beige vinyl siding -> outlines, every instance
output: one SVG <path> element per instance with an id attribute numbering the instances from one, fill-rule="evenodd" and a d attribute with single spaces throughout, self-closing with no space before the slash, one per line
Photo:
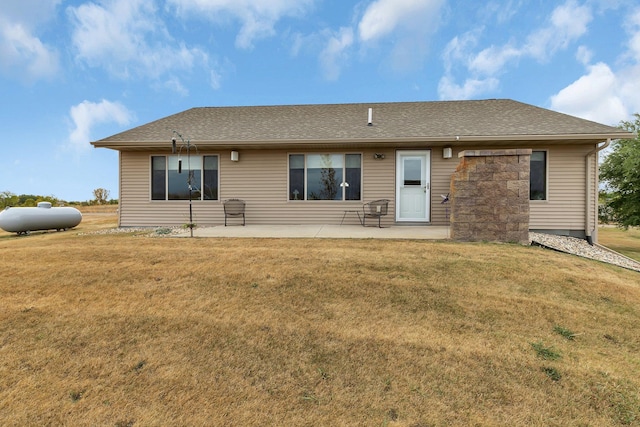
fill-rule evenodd
<path id="1" fill-rule="evenodd" d="M 543 150 L 547 152 L 548 165 L 547 172 L 547 201 L 530 201 L 530 229 L 569 231 L 583 231 L 585 227 L 586 183 L 586 174 L 585 157 L 596 146 L 588 145 L 557 147 L 548 146 L 532 148 L 536 151 Z M 436 148 L 432 150 L 432 225 L 446 225 L 445 218 L 445 207 L 441 203 L 440 195 L 449 193 L 450 178 L 459 163 L 458 152 L 468 149 L 476 149 L 473 147 L 454 147 L 452 159 L 442 159 L 442 148 Z M 596 189 L 595 178 L 595 159 L 593 159 L 592 173 L 590 179 L 594 182 L 592 189 Z M 593 198 L 590 209 L 597 212 L 597 193 Z M 592 222 L 592 227 L 595 227 L 595 218 Z M 494 147 L 501 150 L 506 147 Z"/>
<path id="2" fill-rule="evenodd" d="M 538 149 L 546 149 L 548 153 L 548 176 L 547 201 L 530 201 L 530 229 L 572 231 L 584 231 L 586 216 L 585 210 L 586 202 L 586 170 L 585 155 L 595 147 L 589 146 L 579 146 L 575 147 L 542 147 Z"/>
<path id="3" fill-rule="evenodd" d="M 354 149 L 350 150 L 321 150 L 307 151 L 285 150 L 240 150 L 238 163 L 230 161 L 230 150 L 215 152 L 200 152 L 199 155 L 219 155 L 219 201 L 192 201 L 194 221 L 201 226 L 220 225 L 224 222 L 222 200 L 239 197 L 247 202 L 246 211 L 247 224 L 339 224 L 346 209 L 361 211 L 363 202 L 386 198 L 390 200 L 389 213 L 383 220 L 383 225 L 388 226 L 395 224 L 396 149 Z M 548 201 L 531 201 L 530 229 L 573 231 L 584 231 L 586 198 L 585 155 L 595 147 L 593 145 L 567 147 L 536 147 L 535 150 L 546 150 L 548 154 Z M 311 154 L 316 153 L 362 153 L 362 201 L 288 201 L 288 154 Z M 120 191 L 120 226 L 161 226 L 182 225 L 189 221 L 189 201 L 152 201 L 150 195 L 150 155 L 166 155 L 166 153 L 133 152 L 121 152 L 120 159 L 121 186 Z M 441 196 L 449 193 L 451 176 L 459 163 L 458 152 L 475 147 L 455 147 L 452 159 L 442 159 L 442 147 L 432 147 L 431 152 L 431 225 L 447 225 L 446 205 L 441 204 Z M 357 224 L 357 216 L 350 212 L 345 219 L 345 224 Z M 594 157 L 592 171 L 593 189 L 597 193 L 595 182 L 596 166 Z M 595 195 L 590 208 L 596 213 L 597 198 Z M 384 154 L 385 159 L 374 159 L 374 153 Z"/>
<path id="4" fill-rule="evenodd" d="M 339 224 L 345 210 L 361 210 L 363 202 L 383 198 L 391 199 L 389 214 L 383 221 L 387 225 L 392 225 L 394 218 L 393 206 L 395 182 L 394 151 L 350 150 L 319 150 L 312 153 L 361 153 L 363 166 L 362 192 L 364 201 L 288 201 L 288 155 L 308 152 L 272 150 L 240 150 L 238 162 L 230 162 L 230 151 L 198 153 L 204 155 L 218 154 L 220 159 L 219 201 L 192 201 L 194 220 L 198 225 L 219 225 L 224 223 L 222 200 L 239 197 L 247 202 L 246 209 L 247 224 Z M 121 152 L 121 187 L 120 222 L 122 226 L 160 226 L 181 225 L 188 222 L 188 201 L 151 201 L 150 196 L 150 157 L 161 153 Z M 357 224 L 357 216 L 350 214 L 345 218 L 345 224 Z M 374 160 L 373 152 L 385 153 L 385 160 Z"/>
<path id="5" fill-rule="evenodd" d="M 388 214 L 382 220 L 382 226 L 392 226 L 395 222 L 395 150 L 390 149 L 378 150 L 367 150 L 363 151 L 363 180 L 362 182 L 363 198 L 362 202 L 350 202 L 351 207 L 346 209 L 362 210 L 362 203 L 380 199 L 389 199 Z M 374 153 L 384 154 L 384 159 L 374 159 Z M 346 216 L 351 218 L 350 224 L 357 224 L 357 219 L 353 219 L 353 214 Z M 345 219 L 345 224 L 347 223 L 347 219 Z"/>
<path id="6" fill-rule="evenodd" d="M 447 214 L 447 209 L 450 216 L 450 203 L 446 204 L 442 203 L 443 199 L 440 195 L 447 195 L 450 191 L 450 185 L 451 177 L 459 163 L 458 154 L 459 150 L 455 149 L 450 159 L 444 159 L 442 156 L 442 146 L 432 149 L 431 158 L 431 224 L 437 226 L 442 226 L 449 225 Z"/>
<path id="7" fill-rule="evenodd" d="M 121 226 L 171 226 L 189 223 L 189 208 L 188 201 L 152 201 L 150 187 L 151 171 L 150 173 L 151 154 L 142 152 L 122 152 L 121 159 L 121 169 L 120 222 Z M 220 209 L 220 203 L 216 201 L 193 201 L 194 222 L 198 222 L 199 218 L 213 215 L 213 213 Z"/>

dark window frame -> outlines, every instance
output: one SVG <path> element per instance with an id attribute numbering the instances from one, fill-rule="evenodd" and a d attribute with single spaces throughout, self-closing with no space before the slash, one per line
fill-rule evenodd
<path id="1" fill-rule="evenodd" d="M 220 156 L 217 154 L 206 154 L 204 155 L 192 155 L 190 160 L 184 156 L 172 155 L 154 155 L 150 156 L 151 175 L 150 180 L 150 197 L 151 201 L 176 201 L 189 200 L 189 196 L 183 197 L 170 194 L 170 181 L 176 174 L 175 169 L 171 169 L 170 163 L 176 163 L 177 158 L 182 160 L 180 177 L 184 177 L 186 187 L 187 186 L 188 162 L 192 161 L 192 169 L 190 172 L 192 177 L 197 177 L 199 182 L 192 183 L 191 198 L 192 201 L 219 201 L 220 173 Z M 212 168 L 206 169 L 207 162 L 211 166 L 215 166 L 216 170 Z M 199 168 L 193 168 L 193 162 L 200 164 Z M 213 183 L 214 187 L 210 190 L 201 191 L 207 187 L 211 188 Z M 164 163 L 164 169 L 159 169 L 160 163 Z M 210 164 L 213 158 L 215 158 L 214 164 Z M 172 187 L 176 188 L 175 181 Z"/>
<path id="2" fill-rule="evenodd" d="M 339 202 L 350 201 L 362 201 L 363 161 L 363 153 L 355 152 L 332 152 L 328 153 L 288 153 L 288 181 L 287 185 L 288 191 L 287 200 L 295 202 L 306 201 L 335 201 Z M 332 184 L 324 196 L 331 195 L 331 191 L 337 191 L 341 194 L 339 198 L 319 197 L 315 198 L 311 196 L 309 185 L 309 156 L 341 156 L 341 167 L 339 177 L 341 182 L 336 181 L 335 188 Z M 324 175 L 320 175 L 327 181 L 335 181 L 334 175 L 329 171 Z M 359 159 L 359 167 L 348 167 L 356 155 Z M 343 183 L 350 184 L 344 187 Z"/>
<path id="3" fill-rule="evenodd" d="M 531 155 L 530 164 L 530 196 L 529 194 L 530 201 L 548 201 L 548 178 L 549 172 L 548 163 L 549 159 L 548 150 L 533 150 Z M 534 155 L 535 153 L 537 158 L 541 153 L 543 157 L 543 160 L 534 160 Z"/>

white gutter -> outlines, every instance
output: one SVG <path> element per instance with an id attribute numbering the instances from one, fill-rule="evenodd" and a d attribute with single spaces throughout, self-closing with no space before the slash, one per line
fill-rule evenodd
<path id="1" fill-rule="evenodd" d="M 543 135 L 539 134 L 523 135 L 461 135 L 421 136 L 405 136 L 363 137 L 327 138 L 319 139 L 315 138 L 299 139 L 284 138 L 280 139 L 251 139 L 237 140 L 233 139 L 219 140 L 211 140 L 195 138 L 191 141 L 196 141 L 200 147 L 223 149 L 232 147 L 250 149 L 259 149 L 295 146 L 305 147 L 311 145 L 334 146 L 342 146 L 350 144 L 359 144 L 374 147 L 380 147 L 390 144 L 428 144 L 433 146 L 456 145 L 466 145 L 479 142 L 491 145 L 518 142 L 536 142 L 545 143 L 552 142 L 565 143 L 569 142 L 578 144 L 614 138 L 628 138 L 636 136 L 625 131 L 619 134 L 615 133 L 589 134 L 559 134 Z M 170 148 L 170 137 L 167 141 L 145 140 L 111 140 L 107 139 L 91 142 L 95 148 L 107 148 L 119 150 L 136 149 L 157 149 Z"/>
<path id="2" fill-rule="evenodd" d="M 586 168 L 586 194 L 585 201 L 586 199 L 585 212 L 585 233 L 587 242 L 592 245 L 594 244 L 592 234 L 596 231 L 597 225 L 597 218 L 596 221 L 596 227 L 592 230 L 591 225 L 593 212 L 591 208 L 593 190 L 592 185 L 594 181 L 598 182 L 597 170 L 593 181 L 590 179 L 591 169 L 591 162 L 590 160 L 593 155 L 597 156 L 598 153 L 609 146 L 611 142 L 611 138 L 608 138 L 604 144 L 596 147 L 595 149 L 586 154 L 585 158 Z M 596 211 L 597 209 L 597 201 L 596 203 Z M 596 165 L 597 167 L 597 160 Z"/>

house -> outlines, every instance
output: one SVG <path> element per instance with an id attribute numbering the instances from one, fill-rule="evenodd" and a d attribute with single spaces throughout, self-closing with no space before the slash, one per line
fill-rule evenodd
<path id="1" fill-rule="evenodd" d="M 192 220 L 199 225 L 220 225 L 224 221 L 222 201 L 232 197 L 247 201 L 246 214 L 248 224 L 340 224 L 346 210 L 359 210 L 364 202 L 380 199 L 390 199 L 389 214 L 383 218 L 384 225 L 448 225 L 450 205 L 442 203 L 442 196 L 450 192 L 452 177 L 460 163 L 459 154 L 482 150 L 530 150 L 529 229 L 593 239 L 597 223 L 598 151 L 612 139 L 634 137 L 623 130 L 507 99 L 490 100 L 227 107 L 193 108 L 91 143 L 96 147 L 119 150 L 119 226 L 143 226 L 180 225 L 189 222 L 187 203 L 189 197 L 188 176 L 192 178 Z M 177 137 L 176 154 L 172 152 L 172 137 Z M 344 220 L 357 224 L 357 216 L 351 215 Z"/>

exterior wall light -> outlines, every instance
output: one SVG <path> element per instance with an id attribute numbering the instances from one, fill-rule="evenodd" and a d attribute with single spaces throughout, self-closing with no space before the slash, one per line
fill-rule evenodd
<path id="1" fill-rule="evenodd" d="M 231 151 L 231 161 L 236 162 L 240 161 L 239 160 L 239 152 L 234 150 L 235 151 Z"/>
<path id="2" fill-rule="evenodd" d="M 443 150 L 442 156 L 444 159 L 448 159 L 452 158 L 452 148 L 450 147 L 444 147 Z"/>
<path id="3" fill-rule="evenodd" d="M 385 154 L 381 153 L 374 153 L 373 158 L 377 160 L 381 160 L 385 158 Z"/>

